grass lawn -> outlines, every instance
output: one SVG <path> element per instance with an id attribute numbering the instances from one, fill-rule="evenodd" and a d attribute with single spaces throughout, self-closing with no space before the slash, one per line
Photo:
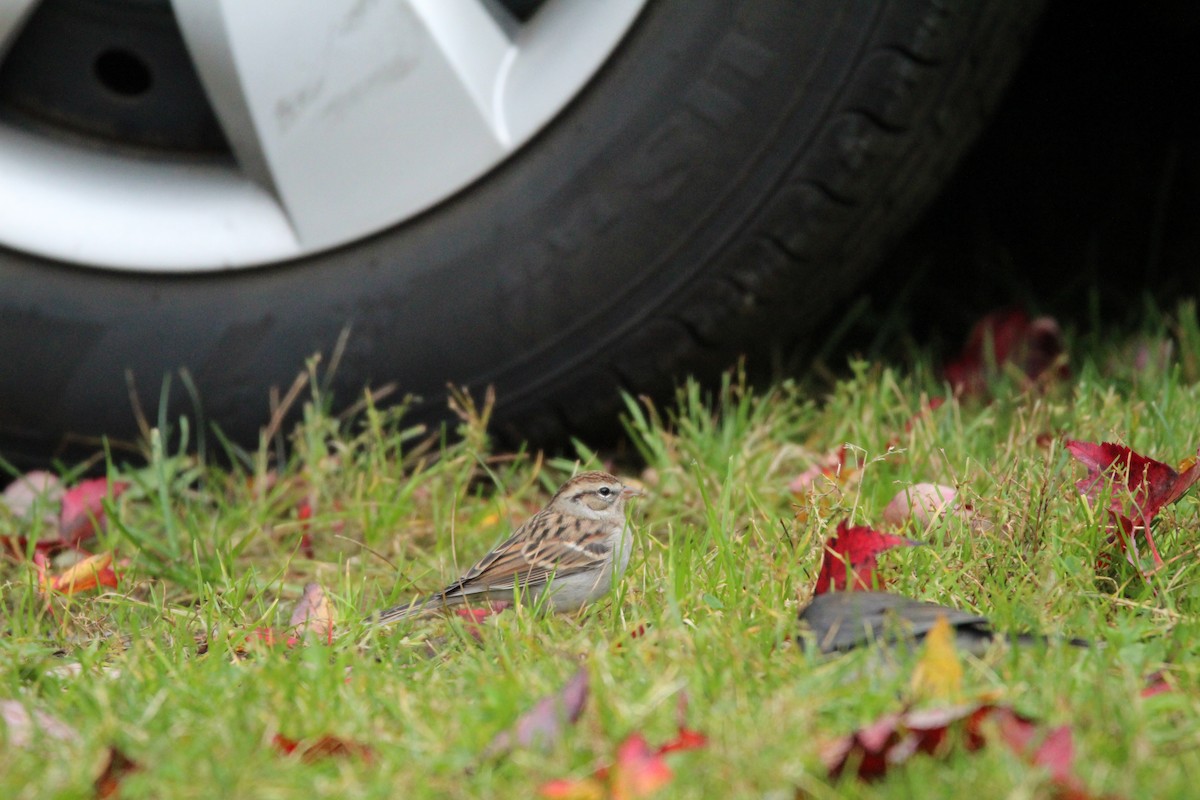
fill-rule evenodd
<path id="1" fill-rule="evenodd" d="M 894 494 L 920 481 L 954 486 L 975 515 L 942 515 L 902 531 L 928 546 L 894 549 L 878 559 L 889 590 L 985 614 L 1002 630 L 1049 633 L 1048 646 L 996 648 L 986 659 L 963 658 L 962 700 L 1006 703 L 1050 728 L 1069 725 L 1076 751 L 1072 770 L 1095 797 L 1196 797 L 1200 773 L 1199 503 L 1193 494 L 1163 510 L 1153 529 L 1165 565 L 1147 579 L 1107 542 L 1107 515 L 1088 506 L 1074 486 L 1086 473 L 1064 448 L 1064 439 L 1118 442 L 1175 466 L 1200 446 L 1200 334 L 1194 306 L 1183 305 L 1142 340 L 1070 340 L 1071 374 L 1032 391 L 1009 369 L 990 382 L 991 398 L 927 404 L 948 392 L 927 360 L 903 369 L 856 362 L 837 386 L 748 389 L 735 376 L 711 396 L 688 384 L 671 407 L 628 400 L 629 445 L 625 451 L 556 459 L 494 449 L 486 432 L 486 410 L 460 401 L 462 436 L 452 441 L 407 424 L 402 410 L 365 409 L 335 420 L 311 397 L 286 464 L 272 466 L 270 443 L 229 470 L 186 452 L 178 423 L 147 439 L 148 466 L 109 458 L 108 478 L 130 486 L 106 504 L 108 525 L 88 551 L 115 551 L 119 586 L 49 598 L 38 591 L 32 541 L 53 527 L 36 508 L 30 520 L 0 507 L 0 535 L 13 537 L 0 558 L 0 698 L 35 721 L 0 725 L 0 798 L 89 797 L 114 746 L 138 767 L 118 781 L 121 798 L 534 797 L 550 779 L 589 777 L 634 732 L 655 746 L 675 736 L 680 719 L 709 738 L 706 746 L 665 756 L 674 775 L 656 797 L 1051 797 L 1047 771 L 1002 745 L 915 757 L 875 783 L 830 778 L 820 756 L 825 744 L 915 702 L 912 675 L 921 651 L 823 658 L 794 644 L 798 612 L 810 597 L 826 539 L 842 519 L 876 527 Z M 368 612 L 443 586 L 538 508 L 572 471 L 603 466 L 643 486 L 647 494 L 632 504 L 638 539 L 628 573 L 611 596 L 573 616 L 546 617 L 520 608 L 481 621 L 435 615 L 375 631 L 363 621 Z M 541 698 L 558 690 L 582 665 L 592 688 L 581 717 L 545 749 L 526 747 L 487 759 L 489 741 Z M 289 615 L 308 582 L 323 586 L 335 616 L 333 635 L 286 646 Z M 796 492 L 793 479 L 845 444 L 845 465 Z M 300 756 L 323 736 L 352 752 Z M 1054 642 L 1057 635 L 1086 637 L 1101 646 L 1083 650 Z M 1162 671 L 1169 691 L 1143 697 L 1149 675 Z M 297 753 L 282 753 L 276 735 L 301 742 Z M 1172 357 L 1157 359 L 1163 341 L 1173 341 Z"/>

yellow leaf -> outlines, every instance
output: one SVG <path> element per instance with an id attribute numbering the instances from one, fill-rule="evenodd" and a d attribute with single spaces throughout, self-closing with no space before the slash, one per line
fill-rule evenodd
<path id="1" fill-rule="evenodd" d="M 78 562 L 43 585 L 43 591 L 53 590 L 66 594 L 70 594 L 102 586 L 116 587 L 116 576 L 112 569 L 113 552 L 106 552 L 88 557 Z"/>
<path id="2" fill-rule="evenodd" d="M 923 654 L 913 673 L 912 688 L 915 697 L 942 700 L 956 701 L 961 699 L 963 670 L 955 645 L 955 632 L 945 616 L 940 616 L 925 637 Z"/>

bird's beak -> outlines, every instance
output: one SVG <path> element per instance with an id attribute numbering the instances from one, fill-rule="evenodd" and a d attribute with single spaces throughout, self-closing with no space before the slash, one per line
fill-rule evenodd
<path id="1" fill-rule="evenodd" d="M 644 495 L 644 492 L 640 489 L 629 486 L 623 486 L 621 493 L 621 499 L 627 499 Z"/>

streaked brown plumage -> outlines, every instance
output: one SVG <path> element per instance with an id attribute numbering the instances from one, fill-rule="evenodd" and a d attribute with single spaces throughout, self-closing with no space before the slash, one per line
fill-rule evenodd
<path id="1" fill-rule="evenodd" d="M 438 593 L 384 610 L 371 619 L 380 625 L 418 614 L 471 601 L 512 600 L 515 588 L 524 601 L 538 601 L 547 590 L 546 602 L 554 611 L 571 611 L 607 592 L 615 579 L 624 574 L 632 547 L 632 531 L 625 517 L 625 501 L 639 493 L 606 472 L 584 472 L 566 481 L 543 510 L 531 517 L 455 582 Z"/>

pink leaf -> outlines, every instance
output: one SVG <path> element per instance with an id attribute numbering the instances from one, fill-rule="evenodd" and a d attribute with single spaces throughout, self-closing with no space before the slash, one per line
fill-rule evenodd
<path id="1" fill-rule="evenodd" d="M 106 477 L 83 481 L 64 492 L 59 520 L 59 538 L 65 545 L 74 546 L 103 530 L 106 522 L 103 501 L 111 495 L 114 499 L 129 487 L 128 483 L 118 481 L 110 483 Z"/>
<path id="2" fill-rule="evenodd" d="M 557 743 L 567 725 L 574 724 L 582 713 L 589 691 L 589 675 L 586 668 L 581 668 L 557 693 L 543 698 L 528 711 L 519 717 L 512 727 L 498 734 L 485 750 L 485 757 L 494 757 L 507 752 L 516 747 L 536 746 L 547 749 Z"/>

